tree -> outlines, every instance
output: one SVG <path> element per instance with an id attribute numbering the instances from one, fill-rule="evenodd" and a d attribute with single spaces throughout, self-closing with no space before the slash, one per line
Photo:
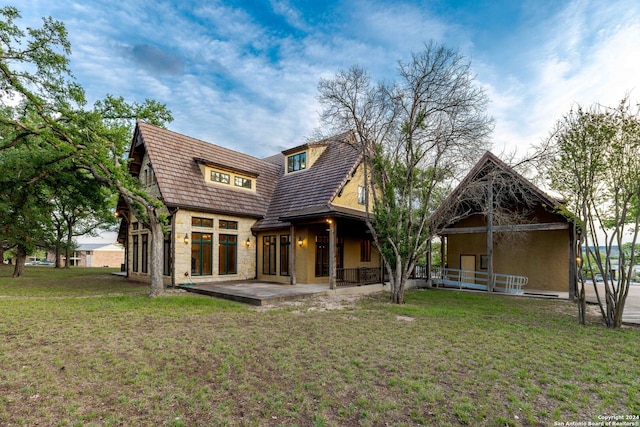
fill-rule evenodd
<path id="1" fill-rule="evenodd" d="M 28 184 L 42 182 L 58 173 L 81 170 L 87 171 L 98 182 L 114 189 L 123 196 L 136 215 L 152 229 L 151 296 L 159 295 L 163 291 L 162 276 L 163 216 L 160 209 L 162 204 L 142 190 L 140 184 L 129 175 L 125 156 L 131 139 L 134 119 L 143 119 L 160 126 L 173 118 L 164 105 L 148 99 L 143 103 L 126 103 L 122 97 L 108 96 L 87 109 L 83 90 L 74 80 L 68 67 L 70 48 L 65 27 L 61 22 L 46 18 L 41 28 L 22 30 L 14 23 L 21 16 L 14 7 L 5 7 L 0 10 L 0 89 L 2 93 L 0 112 L 0 151 L 6 156 L 13 155 L 15 150 L 27 149 L 34 140 L 48 150 L 49 157 L 39 170 L 32 168 L 31 174 L 17 177 L 16 181 Z M 0 215 L 6 215 L 15 207 L 2 203 Z"/>
<path id="2" fill-rule="evenodd" d="M 566 198 L 579 219 L 583 251 L 586 255 L 583 261 L 588 278 L 592 279 L 600 310 L 606 325 L 611 328 L 621 327 L 624 307 L 638 254 L 636 244 L 639 232 L 640 174 L 640 108 L 633 108 L 625 97 L 615 109 L 596 105 L 586 109 L 578 106 L 559 120 L 544 148 L 550 160 L 546 171 L 550 179 L 551 186 Z M 579 304 L 580 322 L 584 324 L 584 298 L 585 276 L 581 280 Z M 619 273 L 616 278 L 613 273 L 614 247 L 619 248 Z M 594 279 L 599 273 L 604 281 L 604 296 L 600 291 Z M 622 242 L 625 237 L 632 240 L 627 248 Z"/>
<path id="3" fill-rule="evenodd" d="M 54 224 L 56 239 L 51 245 L 55 251 L 55 267 L 60 268 L 61 248 L 65 250 L 65 268 L 71 267 L 69 262 L 73 243 L 73 237 L 88 235 L 95 235 L 97 229 L 106 229 L 115 225 L 117 221 L 113 213 L 113 209 L 116 203 L 110 188 L 102 185 L 85 171 L 80 170 L 68 173 L 62 173 L 56 176 L 52 206 L 52 219 Z"/>
<path id="4" fill-rule="evenodd" d="M 429 42 L 423 51 L 412 55 L 409 61 L 399 63 L 397 82 L 372 84 L 365 70 L 356 66 L 339 73 L 332 79 L 319 81 L 319 100 L 325 107 L 322 115 L 323 123 L 342 131 L 351 130 L 355 132 L 364 161 L 367 216 L 366 221 L 389 277 L 392 303 L 403 303 L 405 285 L 418 260 L 428 252 L 428 242 L 437 230 L 430 229 L 429 217 L 451 186 L 452 181 L 462 169 L 476 160 L 485 149 L 487 138 L 492 128 L 492 121 L 484 114 L 488 100 L 484 91 L 475 84 L 469 62 L 456 51 Z"/>

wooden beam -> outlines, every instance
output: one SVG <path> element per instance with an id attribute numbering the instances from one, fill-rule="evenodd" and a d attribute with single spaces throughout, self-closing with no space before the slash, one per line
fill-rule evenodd
<path id="1" fill-rule="evenodd" d="M 493 232 L 517 232 L 538 231 L 542 231 L 565 230 L 569 229 L 569 223 L 564 223 L 557 222 L 553 223 L 523 224 L 493 226 Z M 485 233 L 489 230 L 487 226 L 478 226 L 475 227 L 446 228 L 437 233 L 440 235 L 468 234 L 479 233 Z"/>
<path id="2" fill-rule="evenodd" d="M 290 227 L 289 248 L 290 253 L 289 256 L 289 263 L 290 285 L 297 285 L 296 268 L 296 261 L 297 241 L 295 237 L 295 227 L 292 223 Z"/>
<path id="3" fill-rule="evenodd" d="M 336 288 L 337 264 L 336 260 L 337 252 L 336 248 L 337 240 L 337 224 L 335 218 L 331 218 L 326 221 L 329 223 L 329 285 L 331 290 Z"/>

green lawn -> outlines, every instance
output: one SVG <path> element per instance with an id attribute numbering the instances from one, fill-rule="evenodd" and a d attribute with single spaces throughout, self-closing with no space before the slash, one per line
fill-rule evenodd
<path id="1" fill-rule="evenodd" d="M 361 299 L 355 306 L 337 310 L 318 310 L 314 303 L 264 311 L 235 303 L 200 296 L 174 295 L 154 299 L 138 294 L 146 288 L 96 269 L 56 270 L 45 266 L 26 268 L 26 279 L 9 280 L 10 270 L 0 267 L 0 425 L 208 425 L 288 425 L 311 426 L 377 425 L 431 425 L 512 426 L 597 421 L 599 415 L 640 415 L 640 329 L 607 330 L 595 316 L 588 327 L 577 326 L 575 307 L 568 303 L 436 290 L 410 291 L 405 306 L 391 306 L 384 295 Z"/>

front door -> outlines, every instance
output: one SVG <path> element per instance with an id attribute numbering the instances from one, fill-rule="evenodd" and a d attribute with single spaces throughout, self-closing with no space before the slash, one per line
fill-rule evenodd
<path id="1" fill-rule="evenodd" d="M 460 266 L 461 274 L 460 281 L 466 283 L 475 283 L 475 255 L 460 255 Z"/>

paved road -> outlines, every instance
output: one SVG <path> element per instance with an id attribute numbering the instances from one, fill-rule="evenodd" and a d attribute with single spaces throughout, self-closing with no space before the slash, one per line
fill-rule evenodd
<path id="1" fill-rule="evenodd" d="M 623 323 L 629 323 L 640 324 L 640 284 L 631 284 L 625 305 L 625 309 L 623 313 Z M 593 303 L 597 303 L 596 295 L 593 286 L 591 282 L 586 282 L 586 296 L 587 302 Z M 604 299 L 604 284 L 600 282 L 597 284 L 600 297 Z"/>

